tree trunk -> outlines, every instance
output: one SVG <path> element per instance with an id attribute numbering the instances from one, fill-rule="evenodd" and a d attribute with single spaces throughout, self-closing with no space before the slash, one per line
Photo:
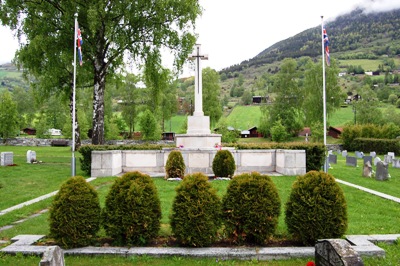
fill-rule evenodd
<path id="1" fill-rule="evenodd" d="M 105 70 L 102 66 L 101 60 L 97 59 L 95 62 L 94 88 L 93 101 L 93 125 L 92 144 L 97 145 L 101 145 L 105 144 L 104 129 L 104 104 L 105 82 Z"/>
<path id="2" fill-rule="evenodd" d="M 75 128 L 74 132 L 75 136 L 75 151 L 78 150 L 81 145 L 80 130 L 79 124 L 78 122 L 77 111 L 75 106 Z M 73 87 L 72 87 L 70 95 L 70 105 L 69 103 L 71 118 L 71 122 L 72 124 L 73 116 Z"/>

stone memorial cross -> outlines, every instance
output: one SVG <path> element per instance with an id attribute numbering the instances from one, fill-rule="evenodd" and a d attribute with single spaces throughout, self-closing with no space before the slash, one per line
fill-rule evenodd
<path id="1" fill-rule="evenodd" d="M 196 65 L 195 74 L 195 109 L 193 115 L 194 116 L 203 116 L 204 114 L 202 104 L 202 77 L 201 60 L 208 60 L 208 55 L 202 54 L 201 51 L 201 46 L 200 44 L 196 44 L 195 52 L 194 53 L 190 55 L 189 59 L 195 60 L 195 67 Z"/>

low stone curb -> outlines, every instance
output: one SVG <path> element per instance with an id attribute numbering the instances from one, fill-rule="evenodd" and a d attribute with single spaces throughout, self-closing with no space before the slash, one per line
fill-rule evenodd
<path id="1" fill-rule="evenodd" d="M 64 255 L 113 255 L 126 257 L 146 255 L 156 257 L 178 256 L 187 257 L 210 258 L 226 259 L 257 260 L 271 260 L 308 257 L 315 257 L 315 247 L 249 247 L 225 248 L 221 247 L 215 248 L 200 248 L 144 247 L 134 247 L 130 248 L 118 247 L 84 247 L 80 248 L 64 250 Z M 352 235 L 346 236 L 347 240 L 359 254 L 361 256 L 385 257 L 385 251 L 373 243 L 379 242 L 392 243 L 400 238 L 400 234 L 394 234 L 390 235 Z M 38 246 L 33 244 L 46 236 L 42 235 L 19 235 L 11 239 L 12 244 L 5 247 L 0 251 L 9 254 L 15 254 L 19 253 L 27 255 L 36 255 L 41 256 L 49 246 Z"/>

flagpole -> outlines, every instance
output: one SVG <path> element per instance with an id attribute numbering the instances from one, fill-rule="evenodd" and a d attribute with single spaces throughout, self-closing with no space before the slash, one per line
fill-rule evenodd
<path id="1" fill-rule="evenodd" d="M 323 126 L 324 144 L 325 148 L 327 144 L 326 133 L 326 87 L 325 68 L 325 58 L 324 39 L 324 32 L 323 16 L 321 16 L 321 33 L 322 53 L 323 81 Z M 326 157 L 325 156 L 324 167 L 324 172 L 327 172 L 328 170 Z"/>
<path id="2" fill-rule="evenodd" d="M 74 70 L 73 75 L 73 90 L 72 117 L 72 154 L 71 171 L 71 175 L 74 176 L 76 175 L 76 171 L 75 152 L 75 119 L 76 121 L 75 114 L 75 105 L 76 77 L 76 54 L 77 46 L 76 48 L 77 42 L 77 32 L 78 24 L 77 20 L 79 14 L 75 13 L 75 17 L 74 38 L 74 57 L 73 66 Z"/>

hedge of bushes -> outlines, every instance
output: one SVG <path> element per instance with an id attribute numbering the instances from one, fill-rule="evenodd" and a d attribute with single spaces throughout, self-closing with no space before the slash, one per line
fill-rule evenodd
<path id="1" fill-rule="evenodd" d="M 396 143 L 396 139 L 400 134 L 400 127 L 392 123 L 380 126 L 372 124 L 358 125 L 353 125 L 344 127 L 342 132 L 341 137 L 343 144 L 343 148 L 347 150 L 354 151 L 356 150 L 369 151 L 368 143 L 374 144 L 379 142 L 375 141 L 378 139 L 382 140 L 383 146 L 376 149 L 372 149 L 371 151 L 375 151 L 378 153 L 386 153 L 389 151 L 393 151 L 391 145 L 389 148 L 388 145 L 395 144 L 396 147 L 400 144 Z M 366 149 L 361 149 L 360 146 L 366 147 Z M 367 140 L 372 139 L 374 140 Z"/>
<path id="2" fill-rule="evenodd" d="M 399 154 L 400 152 L 400 139 L 384 139 L 362 138 L 357 138 L 355 139 L 354 139 L 351 146 L 351 150 L 358 151 L 369 152 L 374 151 L 378 154 L 385 154 L 388 152 L 394 152 L 395 154 Z"/>
<path id="3" fill-rule="evenodd" d="M 220 199 L 208 181 L 208 177 L 200 173 L 187 175 L 176 189 L 170 220 L 172 233 L 181 245 L 197 247 L 209 246 L 219 240 L 225 240 L 233 243 L 264 244 L 275 234 L 281 207 L 278 191 L 271 177 L 254 173 L 235 176 L 228 185 L 226 194 Z M 150 176 L 137 172 L 130 172 L 116 179 L 106 198 L 105 207 L 101 211 L 96 191 L 81 177 L 73 177 L 64 184 L 54 199 L 50 213 L 50 233 L 61 246 L 70 248 L 92 244 L 101 224 L 104 228 L 107 236 L 113 239 L 114 244 L 131 246 L 144 245 L 159 235 L 161 214 L 160 200 L 155 186 Z M 332 176 L 322 172 L 312 171 L 298 178 L 294 184 L 285 210 L 287 227 L 293 238 L 308 244 L 313 244 L 316 239 L 341 237 L 347 229 L 347 205 L 341 189 Z"/>

